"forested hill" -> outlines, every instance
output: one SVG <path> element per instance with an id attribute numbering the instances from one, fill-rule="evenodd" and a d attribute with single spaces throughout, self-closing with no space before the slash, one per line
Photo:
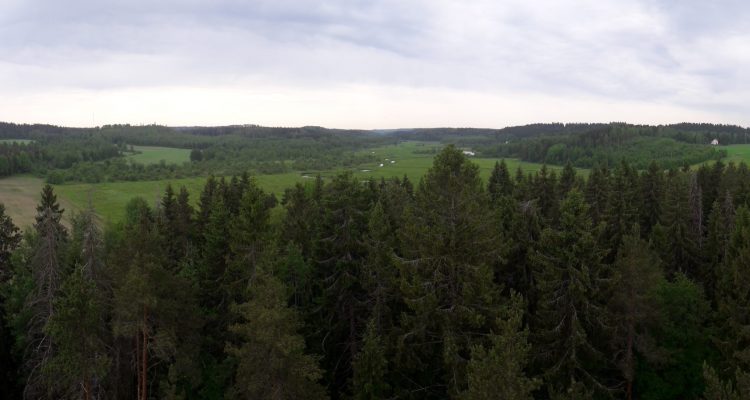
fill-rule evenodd
<path id="1" fill-rule="evenodd" d="M 715 139 L 724 145 L 750 142 L 750 129 L 732 125 L 700 124 L 687 123 L 655 126 L 626 124 L 622 123 L 596 124 L 577 123 L 573 124 L 536 124 L 498 129 L 449 128 L 399 130 L 390 133 L 402 139 L 439 141 L 473 149 L 483 156 L 520 158 L 525 161 L 562 165 L 569 163 L 577 167 L 590 168 L 596 165 L 604 165 L 612 167 L 623 160 L 639 169 L 645 169 L 651 160 L 657 159 L 663 167 L 681 167 L 724 157 L 725 154 L 708 146 Z"/>
<path id="2" fill-rule="evenodd" d="M 560 174 L 543 167 L 537 174 L 512 174 L 503 162 L 497 163 L 488 181 L 481 179 L 478 167 L 455 146 L 440 151 L 422 180 L 416 185 L 407 179 L 361 180 L 347 173 L 287 188 L 279 218 L 270 218 L 277 201 L 248 177 L 208 178 L 195 207 L 186 188 L 167 187 L 157 205 L 138 197 L 127 203 L 125 219 L 101 232 L 90 209 L 74 217 L 69 228 L 60 223 L 63 211 L 51 186 L 43 188 L 34 226 L 22 235 L 0 205 L 0 389 L 1 399 L 214 399 L 595 400 L 603 399 L 734 400 L 750 398 L 750 376 L 748 298 L 750 285 L 750 171 L 746 165 L 716 163 L 696 169 L 664 169 L 655 163 L 642 172 L 623 162 L 613 169 L 600 166 L 584 177 L 568 166 Z"/>

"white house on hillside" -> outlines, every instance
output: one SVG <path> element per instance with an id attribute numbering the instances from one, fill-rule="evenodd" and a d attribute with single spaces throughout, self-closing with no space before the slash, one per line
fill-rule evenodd
<path id="1" fill-rule="evenodd" d="M 464 155 L 471 156 L 475 156 L 475 152 L 467 150 L 464 150 L 463 153 Z"/>
<path id="2" fill-rule="evenodd" d="M 711 145 L 715 145 L 713 146 L 719 145 L 719 143 L 718 139 L 714 139 L 711 141 Z"/>

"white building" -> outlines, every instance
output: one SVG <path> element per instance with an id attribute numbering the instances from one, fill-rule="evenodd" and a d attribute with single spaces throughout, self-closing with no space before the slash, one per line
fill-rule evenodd
<path id="1" fill-rule="evenodd" d="M 715 145 L 713 146 L 719 145 L 719 143 L 718 139 L 714 139 L 711 141 L 711 145 Z"/>
<path id="2" fill-rule="evenodd" d="M 464 155 L 471 156 L 475 156 L 475 152 L 467 150 L 464 150 L 463 153 Z"/>

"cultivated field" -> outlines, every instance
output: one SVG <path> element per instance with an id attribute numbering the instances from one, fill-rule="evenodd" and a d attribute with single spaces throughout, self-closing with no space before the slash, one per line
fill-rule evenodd
<path id="1" fill-rule="evenodd" d="M 143 146 L 133 146 L 133 148 L 137 153 L 126 156 L 130 159 L 135 162 L 148 165 L 149 164 L 157 164 L 163 161 L 167 164 L 181 164 L 190 160 L 190 150 L 186 149 L 165 147 Z"/>

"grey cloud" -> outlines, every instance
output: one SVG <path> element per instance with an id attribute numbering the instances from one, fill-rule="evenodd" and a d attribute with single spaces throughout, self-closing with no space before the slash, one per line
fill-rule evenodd
<path id="1" fill-rule="evenodd" d="M 498 91 L 568 96 L 596 96 L 606 99 L 664 102 L 717 109 L 744 110 L 729 99 L 748 100 L 748 51 L 750 5 L 738 0 L 720 2 L 651 0 L 633 1 L 457 1 L 453 0 L 387 1 L 343 0 L 320 2 L 297 0 L 217 1 L 179 0 L 155 1 L 108 1 L 78 0 L 55 2 L 33 1 L 7 1 L 0 8 L 0 86 L 17 90 L 43 90 L 47 86 L 100 90 L 109 88 L 172 85 L 229 85 L 248 80 L 320 87 L 338 84 L 361 84 L 436 87 L 492 93 Z"/>

